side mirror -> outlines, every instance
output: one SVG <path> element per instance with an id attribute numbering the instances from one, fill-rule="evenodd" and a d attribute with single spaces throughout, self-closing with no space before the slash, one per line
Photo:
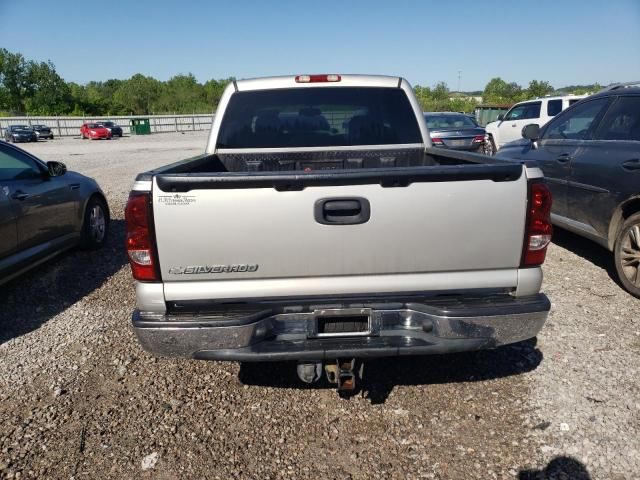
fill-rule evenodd
<path id="1" fill-rule="evenodd" d="M 535 141 L 539 139 L 540 135 L 540 128 L 538 124 L 528 124 L 523 127 L 521 133 L 523 138 L 527 139 L 531 141 Z"/>
<path id="2" fill-rule="evenodd" d="M 498 121 L 502 121 L 504 118 L 504 114 L 499 114 L 497 118 Z"/>
<path id="3" fill-rule="evenodd" d="M 67 171 L 66 165 L 60 162 L 52 161 L 48 161 L 47 164 L 49 174 L 51 177 L 55 177 L 64 175 Z"/>

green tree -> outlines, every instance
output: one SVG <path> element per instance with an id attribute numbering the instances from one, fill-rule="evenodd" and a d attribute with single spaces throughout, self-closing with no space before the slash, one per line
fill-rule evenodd
<path id="1" fill-rule="evenodd" d="M 485 87 L 483 94 L 483 101 L 486 103 L 500 103 L 505 101 L 504 99 L 505 93 L 507 89 L 507 83 L 499 77 L 495 77 L 490 80 Z"/>
<path id="2" fill-rule="evenodd" d="M 578 95 L 591 94 L 600 91 L 603 87 L 597 82 L 592 85 L 567 87 L 568 91 L 573 94 Z"/>
<path id="3" fill-rule="evenodd" d="M 448 101 L 449 97 L 449 90 L 447 84 L 441 81 L 436 84 L 432 90 L 432 99 L 436 101 Z"/>
<path id="4" fill-rule="evenodd" d="M 437 82 L 433 88 L 416 85 L 414 91 L 423 111 L 460 111 L 469 112 L 473 111 L 477 103 L 474 99 L 456 97 L 452 98 L 446 82 Z"/>
<path id="5" fill-rule="evenodd" d="M 69 109 L 71 97 L 71 93 L 69 87 L 63 79 L 57 73 L 53 64 L 50 62 L 28 62 L 26 74 L 26 83 L 28 86 L 29 95 L 23 99 L 27 114 L 46 115 L 54 115 L 60 113 L 67 113 Z"/>
<path id="6" fill-rule="evenodd" d="M 224 90 L 229 83 L 235 80 L 235 79 L 231 77 L 226 79 L 220 80 L 211 79 L 204 83 L 203 88 L 205 96 L 205 99 L 208 109 L 207 111 L 211 111 L 217 109 L 220 99 Z"/>
<path id="7" fill-rule="evenodd" d="M 160 86 L 160 93 L 157 106 L 160 111 L 167 112 L 190 113 L 203 110 L 207 108 L 205 91 L 202 85 L 198 83 L 194 75 L 190 73 L 186 75 L 177 75 L 173 77 L 167 82 L 163 82 Z"/>
<path id="8" fill-rule="evenodd" d="M 432 95 L 431 89 L 428 87 L 423 87 L 419 85 L 415 85 L 414 90 L 415 94 L 424 112 L 425 111 L 429 111 L 428 107 L 431 101 Z"/>
<path id="9" fill-rule="evenodd" d="M 28 76 L 28 67 L 27 63 L 22 55 L 17 53 L 12 53 L 3 48 L 0 51 L 0 109 L 5 110 L 13 114 L 21 114 L 25 113 L 24 99 L 31 93 L 31 87 Z"/>
<path id="10" fill-rule="evenodd" d="M 122 105 L 126 109 L 128 113 L 139 115 L 140 114 L 150 114 L 154 112 L 160 88 L 160 82 L 154 78 L 145 76 L 141 74 L 137 74 L 121 84 L 114 94 L 114 101 Z"/>
<path id="11" fill-rule="evenodd" d="M 529 98 L 544 97 L 544 96 L 553 93 L 554 89 L 549 83 L 545 81 L 531 80 L 527 89 L 528 96 Z"/>
<path id="12" fill-rule="evenodd" d="M 474 112 L 476 107 L 478 103 L 475 99 L 471 98 L 452 98 L 449 102 L 449 111 L 461 112 L 470 113 Z"/>
<path id="13" fill-rule="evenodd" d="M 522 100 L 526 97 L 527 92 L 523 90 L 521 86 L 514 82 L 508 83 L 498 76 L 489 81 L 485 87 L 483 94 L 483 103 L 513 103 Z"/>

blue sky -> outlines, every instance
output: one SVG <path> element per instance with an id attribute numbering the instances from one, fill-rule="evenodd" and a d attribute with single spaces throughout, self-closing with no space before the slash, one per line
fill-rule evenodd
<path id="1" fill-rule="evenodd" d="M 300 73 L 376 73 L 402 75 L 414 84 L 429 85 L 445 80 L 453 91 L 457 86 L 457 70 L 461 70 L 462 90 L 480 90 L 494 75 L 525 85 L 532 79 L 546 80 L 556 87 L 582 83 L 640 80 L 640 0 L 580 1 L 569 0 L 501 1 L 376 1 L 273 1 L 269 2 L 132 0 L 128 1 L 47 2 L 0 0 L 0 46 L 37 60 L 51 60 L 66 80 L 80 82 L 128 77 L 138 72 L 165 80 L 178 73 L 192 72 L 200 81 L 231 76 L 239 78 L 268 75 Z"/>

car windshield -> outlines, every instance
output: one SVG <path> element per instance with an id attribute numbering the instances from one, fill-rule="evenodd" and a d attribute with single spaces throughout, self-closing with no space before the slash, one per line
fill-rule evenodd
<path id="1" fill-rule="evenodd" d="M 449 129 L 472 128 L 478 127 L 471 118 L 463 114 L 455 115 L 457 114 L 425 114 L 425 118 L 429 129 Z"/>
<path id="2" fill-rule="evenodd" d="M 310 87 L 240 92 L 232 95 L 222 121 L 218 144 L 218 148 L 287 148 L 325 146 L 348 146 L 423 143 L 416 118 L 408 99 L 403 90 L 395 88 L 365 87 Z"/>
<path id="3" fill-rule="evenodd" d="M 31 127 L 30 127 L 26 125 L 15 125 L 17 126 L 13 126 L 12 125 L 11 130 L 17 131 L 15 130 L 31 130 Z"/>
<path id="4" fill-rule="evenodd" d="M 101 126 L 102 125 L 106 127 L 110 127 L 114 126 L 114 122 L 108 121 L 106 122 L 101 122 Z"/>
<path id="5" fill-rule="evenodd" d="M 95 123 L 90 123 L 92 124 L 88 124 L 88 128 L 97 129 L 95 128 L 100 128 L 103 127 L 99 124 Z"/>

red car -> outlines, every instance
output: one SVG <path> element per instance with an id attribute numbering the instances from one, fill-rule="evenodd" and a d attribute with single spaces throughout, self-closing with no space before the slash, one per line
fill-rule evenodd
<path id="1" fill-rule="evenodd" d="M 103 126 L 96 123 L 85 123 L 81 126 L 80 131 L 82 139 L 88 138 L 93 140 L 96 139 L 105 139 L 110 140 L 112 137 L 111 131 Z"/>

